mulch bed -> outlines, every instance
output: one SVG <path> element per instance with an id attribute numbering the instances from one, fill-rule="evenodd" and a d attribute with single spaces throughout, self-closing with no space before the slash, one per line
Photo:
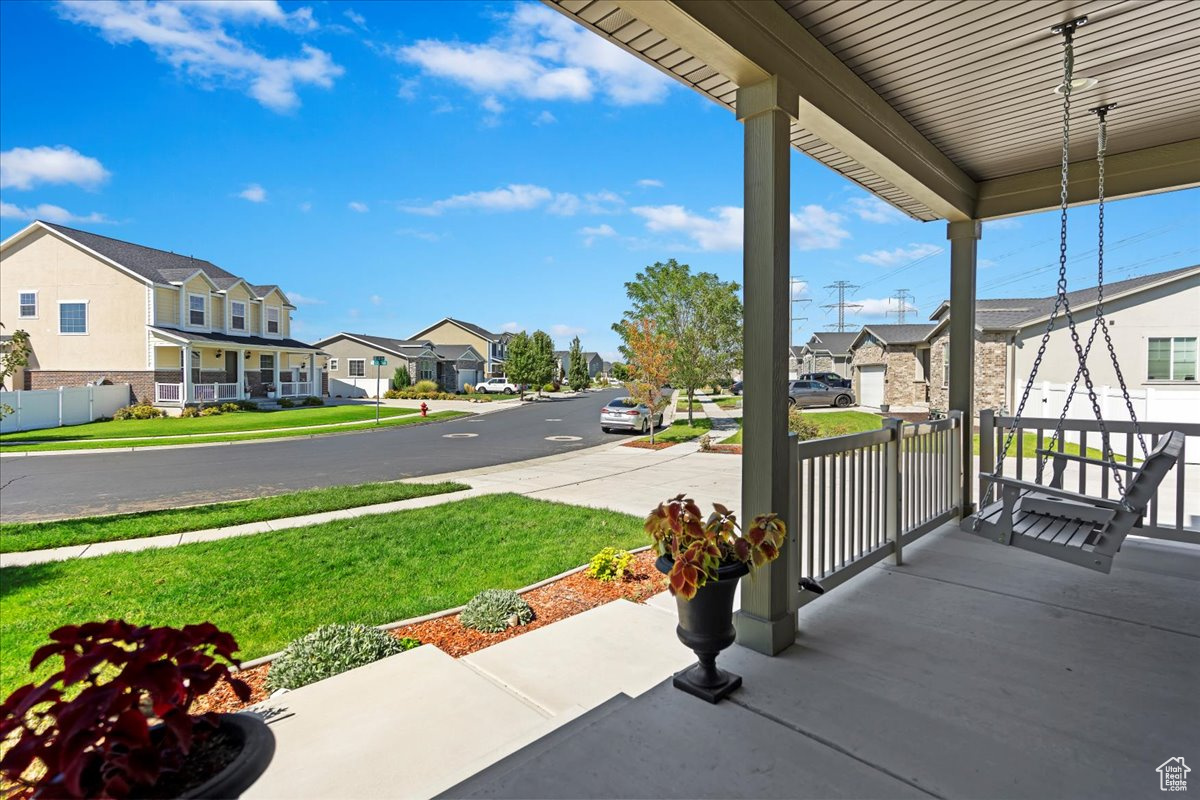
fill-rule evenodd
<path id="1" fill-rule="evenodd" d="M 642 449 L 657 450 L 667 449 L 677 443 L 673 442 L 653 442 L 636 440 L 623 443 L 622 446 Z"/>
<path id="2" fill-rule="evenodd" d="M 703 452 L 732 454 L 736 454 L 740 455 L 742 452 L 742 444 L 728 444 L 714 443 L 706 450 L 700 451 Z"/>
<path id="3" fill-rule="evenodd" d="M 471 654 L 492 645 L 618 599 L 625 599 L 640 603 L 666 589 L 666 579 L 654 566 L 655 554 L 652 549 L 635 555 L 630 567 L 631 574 L 623 581 L 603 582 L 589 578 L 582 570 L 522 595 L 534 611 L 534 618 L 528 625 L 512 627 L 500 633 L 486 633 L 466 628 L 459 624 L 459 614 L 451 615 L 406 626 L 389 631 L 394 636 L 416 638 L 424 644 L 433 645 L 455 658 Z M 249 703 L 242 704 L 225 684 L 219 684 L 210 694 L 198 698 L 191 713 L 217 712 L 230 713 L 268 698 L 265 682 L 270 664 L 264 664 L 239 673 L 238 677 L 251 686 L 252 694 Z"/>

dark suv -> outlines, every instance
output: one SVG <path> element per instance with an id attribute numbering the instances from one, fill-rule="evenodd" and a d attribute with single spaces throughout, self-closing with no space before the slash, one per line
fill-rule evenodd
<path id="1" fill-rule="evenodd" d="M 851 381 L 834 372 L 814 372 L 799 375 L 798 380 L 807 380 L 818 381 L 834 388 L 842 388 L 847 389 L 851 388 Z"/>

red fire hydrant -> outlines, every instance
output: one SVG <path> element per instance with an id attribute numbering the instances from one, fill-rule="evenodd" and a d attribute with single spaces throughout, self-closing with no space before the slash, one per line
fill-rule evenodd
<path id="1" fill-rule="evenodd" d="M 420 413 L 422 417 L 427 417 L 428 408 L 427 404 L 423 401 L 420 406 Z"/>

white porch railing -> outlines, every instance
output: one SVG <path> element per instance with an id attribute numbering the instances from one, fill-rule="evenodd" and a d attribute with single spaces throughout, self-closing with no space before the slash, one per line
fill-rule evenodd
<path id="1" fill-rule="evenodd" d="M 180 403 L 183 395 L 183 383 L 155 383 L 155 403 Z"/>
<path id="2" fill-rule="evenodd" d="M 1180 431 L 1186 435 L 1184 448 L 1174 468 L 1161 483 L 1139 527 L 1132 534 L 1153 538 L 1200 544 L 1200 491 L 1189 485 L 1186 477 L 1189 457 L 1195 463 L 1195 456 L 1189 455 L 1188 446 L 1195 445 L 1200 434 L 1200 422 L 1139 422 L 1148 451 L 1156 447 L 1161 436 L 1172 431 Z M 1065 469 L 1063 486 L 1083 494 L 1116 497 L 1119 493 L 1109 468 L 1074 462 Z M 979 460 L 981 472 L 992 472 L 1013 417 L 995 415 L 993 410 L 981 410 L 980 415 L 980 437 Z M 1100 428 L 1096 419 L 1066 419 L 1063 424 L 1064 435 L 1058 438 L 1054 450 L 1062 453 L 1068 444 L 1075 445 L 1079 454 L 1096 458 L 1102 448 Z M 1142 455 L 1131 421 L 1106 419 L 1105 425 L 1110 434 L 1110 446 L 1120 454 L 1117 462 L 1137 466 Z M 1021 418 L 1014 440 L 1014 451 L 1020 451 L 1020 443 L 1027 435 L 1034 449 L 1044 449 L 1059 420 L 1051 418 Z M 1036 459 L 1010 457 L 1001 466 L 1001 473 L 1010 468 L 1017 479 L 1036 480 Z M 979 498 L 985 497 L 989 481 L 979 477 Z M 1048 464 L 1042 481 L 1049 481 L 1051 472 Z"/>
<path id="3" fill-rule="evenodd" d="M 209 402 L 224 402 L 238 399 L 238 383 L 210 383 L 208 384 L 194 384 L 193 389 L 193 400 L 200 403 Z"/>
<path id="4" fill-rule="evenodd" d="M 301 382 L 280 382 L 279 387 L 279 397 L 306 397 L 312 395 L 312 381 L 303 381 Z"/>
<path id="5" fill-rule="evenodd" d="M 802 442 L 792 439 L 791 507 L 789 511 L 789 569 L 792 589 L 798 586 L 799 576 L 813 577 L 828 591 L 889 555 L 901 562 L 903 546 L 960 514 L 960 491 L 962 415 L 954 411 L 948 419 L 913 424 L 890 418 L 881 430 Z M 807 592 L 795 594 L 797 607 L 817 597 Z"/>

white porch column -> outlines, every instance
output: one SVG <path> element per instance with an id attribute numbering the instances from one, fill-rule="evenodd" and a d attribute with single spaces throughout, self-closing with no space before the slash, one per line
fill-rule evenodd
<path id="1" fill-rule="evenodd" d="M 741 521 L 747 522 L 757 514 L 775 512 L 786 520 L 789 508 L 787 402 L 786 384 L 788 367 L 790 232 L 790 121 L 798 114 L 798 92 L 785 86 L 778 77 L 737 89 L 737 118 L 744 123 L 744 283 L 745 311 L 744 342 L 744 417 Z M 741 609 L 736 616 L 737 642 L 764 654 L 776 654 L 794 643 L 796 626 L 790 600 L 797 587 L 788 585 L 787 561 L 795 556 L 784 548 L 784 553 L 741 584 Z"/>
<path id="2" fill-rule="evenodd" d="M 949 379 L 948 400 L 949 410 L 962 411 L 963 417 L 962 458 L 962 508 L 964 514 L 974 511 L 973 470 L 973 435 L 975 416 L 973 405 L 974 389 L 976 282 L 977 253 L 978 241 L 981 236 L 981 222 L 977 220 L 948 222 L 947 237 L 950 242 L 951 256 L 950 316 L 949 329 Z"/>
<path id="3" fill-rule="evenodd" d="M 282 355 L 279 351 L 274 351 L 273 366 L 273 386 L 274 384 L 277 399 L 282 397 L 280 383 L 280 363 Z"/>
<path id="4" fill-rule="evenodd" d="M 317 381 L 316 366 L 316 354 L 310 354 L 309 359 L 309 363 L 308 376 L 311 390 L 310 395 L 321 397 L 320 386 Z"/>
<path id="5" fill-rule="evenodd" d="M 183 381 L 182 388 L 182 404 L 185 405 L 192 400 L 192 385 L 190 371 L 191 373 L 191 349 L 190 345 L 184 345 L 182 349 L 182 363 L 183 367 L 182 374 Z"/>
<path id="6" fill-rule="evenodd" d="M 245 386 L 245 351 L 240 348 L 237 351 L 237 397 L 240 399 L 246 399 Z"/>

